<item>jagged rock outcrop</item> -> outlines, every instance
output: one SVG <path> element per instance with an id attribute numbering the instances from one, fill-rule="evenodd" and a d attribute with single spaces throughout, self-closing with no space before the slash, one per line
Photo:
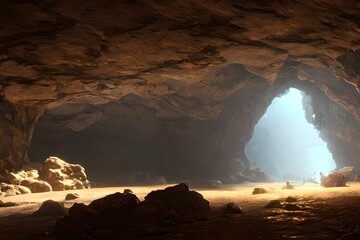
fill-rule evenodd
<path id="1" fill-rule="evenodd" d="M 46 192 L 54 190 L 58 191 L 63 190 L 79 189 L 90 188 L 90 183 L 87 179 L 84 168 L 80 165 L 76 164 L 70 164 L 56 157 L 48 157 L 39 168 L 39 170 L 31 169 L 22 170 L 15 173 L 11 172 L 7 174 L 5 180 L 13 184 L 8 184 L 0 182 L 1 186 L 0 191 L 7 195 L 13 195 L 34 192 L 32 193 L 42 192 Z"/>
<path id="2" fill-rule="evenodd" d="M 90 188 L 90 184 L 88 180 L 86 175 L 85 170 L 81 165 L 68 163 L 56 157 L 48 157 L 43 163 L 40 167 L 38 171 L 39 175 L 39 179 L 48 182 L 52 187 L 52 189 L 57 191 L 66 190 L 81 189 Z"/>
<path id="3" fill-rule="evenodd" d="M 31 192 L 35 193 L 52 191 L 52 187 L 48 182 L 41 180 L 39 180 L 39 175 L 37 170 L 23 170 L 16 173 L 10 173 L 11 177 L 10 181 L 17 184 L 21 186 L 24 186 L 30 189 Z"/>
<path id="4" fill-rule="evenodd" d="M 16 185 L 12 184 L 0 183 L 0 197 L 5 196 L 10 196 L 24 194 L 31 193 L 31 190 L 28 188 L 24 186 Z"/>
<path id="5" fill-rule="evenodd" d="M 133 171 L 135 167 L 131 163 L 146 156 L 151 164 L 142 164 L 147 171 L 154 171 L 151 165 L 162 164 L 165 173 L 180 178 L 191 177 L 200 172 L 203 178 L 225 180 L 249 168 L 244 148 L 252 133 L 253 127 L 273 98 L 292 85 L 304 90 L 315 88 L 322 92 L 345 115 L 339 116 L 323 134 L 340 166 L 343 153 L 351 163 L 356 161 L 359 139 L 358 133 L 347 133 L 338 123 L 345 121 L 358 126 L 360 119 L 359 75 L 360 31 L 358 14 L 360 7 L 359 1 L 231 1 L 173 1 L 164 3 L 155 0 L 106 2 L 98 0 L 65 2 L 61 1 L 5 1 L 0 2 L 0 129 L 5 132 L 0 140 L 0 169 L 17 170 L 28 161 L 27 152 L 35 124 L 45 109 L 46 114 L 41 120 L 33 144 L 44 147 L 46 151 L 60 151 L 58 145 L 64 146 L 61 150 L 70 156 L 75 156 L 66 144 L 79 143 L 76 138 L 82 139 L 83 151 L 94 145 L 87 136 L 95 136 L 111 147 L 114 142 L 124 143 L 123 148 L 117 147 L 116 156 L 123 171 Z M 173 162 L 181 162 L 180 169 L 172 170 Z M 132 143 L 149 148 L 134 148 Z M 34 152 L 35 159 L 43 153 Z M 97 161 L 97 156 L 86 161 Z M 115 158 L 109 158 L 108 162 L 115 162 Z"/>

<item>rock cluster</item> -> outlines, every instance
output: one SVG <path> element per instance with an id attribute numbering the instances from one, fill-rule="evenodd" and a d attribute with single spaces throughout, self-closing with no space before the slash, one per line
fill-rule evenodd
<path id="1" fill-rule="evenodd" d="M 24 194 L 29 193 L 31 192 L 29 188 L 22 186 L 12 184 L 0 183 L 0 197 L 3 196 L 8 196 Z"/>
<path id="2" fill-rule="evenodd" d="M 85 170 L 82 166 L 75 164 L 70 164 L 56 157 L 50 157 L 40 166 L 39 170 L 30 169 L 28 170 L 22 170 L 16 173 L 9 172 L 6 177 L 7 184 L 4 182 L 0 183 L 0 196 L 5 195 L 5 196 L 23 194 L 29 193 L 46 192 L 54 190 L 63 190 L 78 189 L 89 188 L 90 184 L 86 177 Z"/>
<path id="3" fill-rule="evenodd" d="M 75 164 L 70 164 L 56 157 L 49 157 L 40 167 L 38 171 L 39 175 L 39 178 L 49 183 L 55 191 L 64 190 L 80 189 L 89 188 L 90 184 L 85 173 L 85 169 L 81 165 Z"/>
<path id="4" fill-rule="evenodd" d="M 12 181 L 13 182 L 19 185 L 24 186 L 30 189 L 30 191 L 34 193 L 41 192 L 45 192 L 52 191 L 52 186 L 48 183 L 47 182 L 40 179 L 39 178 L 38 171 L 36 170 L 23 170 L 16 173 L 10 173 L 13 178 Z"/>
<path id="5" fill-rule="evenodd" d="M 210 210 L 209 202 L 202 197 L 202 195 L 194 191 L 190 191 L 187 185 L 183 184 L 179 184 L 162 190 L 153 191 L 146 196 L 144 201 L 140 202 L 136 195 L 129 191 L 122 193 L 118 192 L 99 199 L 95 200 L 88 205 L 75 203 L 69 210 L 68 215 L 58 220 L 54 228 L 54 232 L 59 236 L 59 239 L 77 239 L 83 237 L 87 239 L 98 239 L 103 237 L 120 226 L 129 226 L 135 229 L 141 228 L 141 232 L 145 232 L 149 234 L 157 232 L 153 229 L 157 229 L 163 225 L 170 222 L 180 222 L 184 218 L 192 218 L 198 213 L 205 210 Z"/>

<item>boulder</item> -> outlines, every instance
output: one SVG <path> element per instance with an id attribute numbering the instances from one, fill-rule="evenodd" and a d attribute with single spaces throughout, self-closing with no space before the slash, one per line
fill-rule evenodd
<path id="1" fill-rule="evenodd" d="M 102 225 L 102 221 L 100 217 L 97 212 L 92 208 L 81 203 L 75 203 L 69 210 L 69 212 L 68 219 L 71 223 L 80 225 L 84 224 L 95 227 L 98 227 Z"/>
<path id="2" fill-rule="evenodd" d="M 268 192 L 263 188 L 254 188 L 253 192 L 251 193 L 254 195 L 259 194 L 263 194 Z"/>
<path id="3" fill-rule="evenodd" d="M 18 205 L 14 202 L 2 202 L 0 199 L 0 207 L 9 207 L 16 206 Z"/>
<path id="4" fill-rule="evenodd" d="M 89 207 L 81 203 L 75 203 L 69 210 L 69 215 L 59 219 L 56 223 L 54 227 L 54 232 L 58 237 L 58 239 L 62 239 L 66 240 L 73 239 L 104 239 L 99 234 L 101 229 L 103 225 L 103 221 L 96 211 Z"/>
<path id="5" fill-rule="evenodd" d="M 117 224 L 121 222 L 128 222 L 131 217 L 134 207 L 140 202 L 136 195 L 129 193 L 120 193 L 118 192 L 113 194 L 105 196 L 105 197 L 95 200 L 89 204 L 89 207 L 96 211 L 104 220 L 107 224 Z"/>
<path id="6" fill-rule="evenodd" d="M 15 172 L 10 172 L 11 180 L 11 182 L 18 183 L 16 184 L 21 184 L 21 181 L 28 179 L 37 179 L 39 176 L 38 171 L 33 169 L 28 169 L 26 170 L 22 170 L 18 172 L 14 173 Z"/>
<path id="7" fill-rule="evenodd" d="M 39 179 L 43 180 L 49 183 L 52 187 L 52 189 L 57 191 L 62 190 L 66 190 L 81 189 L 90 188 L 90 184 L 85 173 L 85 169 L 81 165 L 75 164 L 70 164 L 56 157 L 51 157 L 47 158 L 38 170 L 39 175 Z"/>
<path id="8" fill-rule="evenodd" d="M 133 213 L 133 218 L 134 222 L 158 223 L 160 223 L 168 218 L 171 219 L 174 214 L 175 216 L 175 211 L 168 211 L 163 203 L 159 201 L 145 202 L 144 201 L 139 203 L 135 206 Z"/>
<path id="9" fill-rule="evenodd" d="M 32 216 L 36 217 L 51 216 L 62 216 L 66 215 L 66 211 L 63 205 L 58 202 L 52 200 L 48 200 L 44 202 L 43 203 L 38 210 L 33 213 Z"/>
<path id="10" fill-rule="evenodd" d="M 2 193 L 1 195 L 6 196 L 21 195 L 19 194 L 29 193 L 31 192 L 30 189 L 27 188 L 22 186 L 12 184 L 0 183 L 0 193 Z"/>
<path id="11" fill-rule="evenodd" d="M 326 187 L 342 187 L 346 186 L 346 179 L 344 175 L 340 173 L 331 173 L 327 176 L 326 176 L 321 173 L 320 172 L 321 180 L 320 178 L 321 186 Z"/>
<path id="12" fill-rule="evenodd" d="M 243 213 L 242 209 L 235 203 L 233 202 L 229 202 L 225 207 L 224 211 L 224 215 L 229 214 L 239 214 Z"/>
<path id="13" fill-rule="evenodd" d="M 292 203 L 297 201 L 298 200 L 294 197 L 289 196 L 285 199 L 285 203 L 286 202 Z"/>
<path id="14" fill-rule="evenodd" d="M 267 208 L 281 208 L 282 206 L 279 200 L 272 200 L 264 207 Z"/>
<path id="15" fill-rule="evenodd" d="M 47 192 L 52 191 L 52 186 L 48 183 L 45 181 L 34 179 L 27 179 L 21 181 L 21 185 L 22 185 L 28 188 L 34 193 L 43 192 Z"/>
<path id="16" fill-rule="evenodd" d="M 289 211 L 295 211 L 302 210 L 302 208 L 295 204 L 287 204 L 282 208 Z"/>
<path id="17" fill-rule="evenodd" d="M 41 192 L 45 192 L 52 191 L 52 187 L 46 182 L 38 179 L 39 175 L 37 170 L 23 170 L 16 173 L 10 173 L 12 178 L 11 181 L 22 186 L 24 186 L 34 193 Z"/>
<path id="18" fill-rule="evenodd" d="M 194 191 L 190 191 L 187 185 L 181 182 L 180 184 L 167 188 L 163 190 L 159 190 L 150 192 L 145 198 L 145 202 L 161 202 L 169 210 L 173 210 L 179 215 L 185 215 L 189 213 L 193 213 L 197 211 L 205 210 L 209 210 L 210 208 L 209 202 L 205 199 L 204 199 L 202 195 Z"/>
<path id="19" fill-rule="evenodd" d="M 79 195 L 76 193 L 70 193 L 65 196 L 65 200 L 73 200 L 79 198 Z"/>

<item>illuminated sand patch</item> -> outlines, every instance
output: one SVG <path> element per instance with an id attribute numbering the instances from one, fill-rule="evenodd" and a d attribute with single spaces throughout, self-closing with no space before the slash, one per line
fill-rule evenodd
<path id="1" fill-rule="evenodd" d="M 323 188 L 316 184 L 294 185 L 296 190 L 282 190 L 284 183 L 255 183 L 253 184 L 242 184 L 219 188 L 202 190 L 202 189 L 191 188 L 191 190 L 195 190 L 201 193 L 210 203 L 212 207 L 221 207 L 228 202 L 236 202 L 246 210 L 256 208 L 265 204 L 270 200 L 277 199 L 284 199 L 289 196 L 300 198 L 331 198 L 339 196 L 360 196 L 360 183 L 348 183 L 348 187 L 336 188 Z M 16 207 L 0 208 L 0 217 L 8 216 L 15 213 L 30 213 L 37 209 L 38 205 L 46 200 L 51 199 L 55 201 L 64 202 L 66 207 L 70 207 L 75 202 L 81 202 L 87 204 L 94 200 L 116 192 L 122 192 L 129 187 L 142 201 L 146 195 L 153 190 L 163 189 L 174 184 L 168 184 L 166 185 L 136 186 L 113 187 L 85 189 L 79 190 L 57 191 L 41 193 L 35 193 L 5 197 L 0 199 L 4 202 L 15 202 L 21 205 Z M 269 192 L 264 194 L 252 195 L 252 192 L 255 187 L 264 187 Z M 79 198 L 71 201 L 65 201 L 65 196 L 69 193 L 77 193 L 81 196 Z"/>
<path id="2" fill-rule="evenodd" d="M 294 183 L 296 190 L 280 190 L 285 183 L 258 183 L 256 184 L 246 184 L 206 190 L 196 189 L 210 201 L 211 207 L 206 220 L 200 221 L 192 221 L 184 223 L 171 225 L 166 227 L 167 234 L 150 237 L 157 240 L 174 239 L 272 239 L 340 239 L 345 240 L 360 239 L 360 214 L 360 183 L 349 183 L 347 187 L 326 189 L 314 184 L 298 185 Z M 49 199 L 65 202 L 65 207 L 70 207 L 75 202 L 83 202 L 88 203 L 93 200 L 118 191 L 122 192 L 126 188 L 130 188 L 142 200 L 151 190 L 162 189 L 170 185 L 158 185 L 155 186 L 117 187 L 43 193 L 23 195 L 2 198 L 1 201 L 14 201 L 22 205 L 16 207 L 0 208 L 0 239 L 57 239 L 56 235 L 51 234 L 56 221 L 59 217 L 50 217 L 36 218 L 27 216 L 35 211 L 43 201 Z M 223 209 L 225 204 L 230 201 L 234 202 L 242 207 L 244 214 L 223 218 Z M 139 239 L 132 228 L 123 226 L 118 232 L 113 232 L 114 236 L 122 235 L 122 239 Z M 285 200 L 289 195 L 297 198 L 296 205 L 301 209 L 297 210 L 287 210 Z M 280 199 L 283 208 L 263 208 L 269 200 Z M 68 192 L 77 192 L 81 197 L 73 201 L 63 201 Z M 253 187 L 264 187 L 269 193 L 257 195 L 252 195 Z M 26 202 L 33 202 L 30 204 L 23 204 Z"/>

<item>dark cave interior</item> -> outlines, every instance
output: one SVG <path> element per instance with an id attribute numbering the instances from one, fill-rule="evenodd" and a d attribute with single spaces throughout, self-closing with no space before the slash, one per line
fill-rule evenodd
<path id="1" fill-rule="evenodd" d="M 291 238 L 316 239 L 359 239 L 360 212 L 358 184 L 360 177 L 360 1 L 305 0 L 243 1 L 178 0 L 168 1 L 145 0 L 141 1 L 111 0 L 2 0 L 0 7 L 0 238 L 9 238 L 21 225 L 24 231 L 17 237 L 24 239 L 80 239 L 115 239 L 121 231 L 126 239 L 137 239 L 137 229 L 156 239 L 222 239 L 233 239 L 235 235 L 245 239 L 287 239 Z M 62 217 L 36 218 L 32 213 L 45 198 L 58 200 Z M 269 112 L 281 99 L 294 91 L 298 92 L 300 112 L 295 112 L 295 105 L 286 110 L 277 108 L 278 114 Z M 65 201 L 61 191 L 79 191 L 78 200 Z M 313 183 L 300 184 L 302 178 L 310 178 L 320 170 L 326 173 Z M 308 130 L 284 121 L 286 115 L 307 124 Z M 336 164 L 336 171 L 351 166 L 351 175 L 335 172 L 325 176 Z M 155 185 L 167 190 L 163 192 L 149 193 Z M 190 191 L 186 183 L 168 187 L 179 182 L 189 183 L 191 189 L 198 187 L 199 192 Z M 283 186 L 268 181 L 292 181 Z M 320 146 L 326 150 L 326 156 L 318 156 Z M 335 161 L 325 168 L 325 158 Z M 115 188 L 120 186 L 133 186 L 132 190 Z M 246 226 L 247 231 L 234 227 L 238 225 Z M 288 202 L 288 197 L 298 198 L 293 202 Z M 233 218 L 231 210 L 241 215 Z M 187 227 L 189 222 L 194 223 L 194 228 Z M 95 231 L 87 229 L 89 223 Z"/>

